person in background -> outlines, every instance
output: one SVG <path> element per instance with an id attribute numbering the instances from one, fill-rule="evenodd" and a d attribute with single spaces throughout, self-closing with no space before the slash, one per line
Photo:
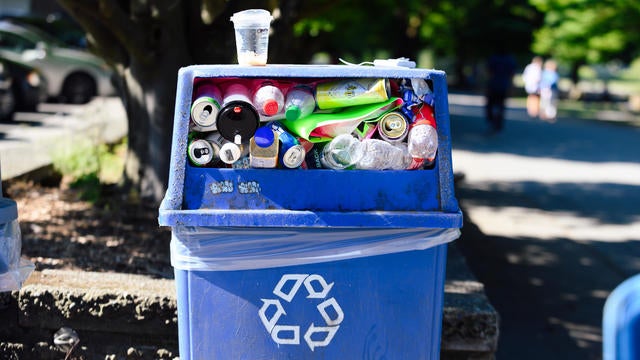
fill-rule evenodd
<path id="1" fill-rule="evenodd" d="M 558 86 L 559 76 L 557 70 L 557 64 L 554 60 L 550 59 L 545 62 L 541 75 L 540 86 L 540 118 L 545 121 L 550 122 L 555 122 L 557 114 L 558 92 Z"/>
<path id="2" fill-rule="evenodd" d="M 542 57 L 536 56 L 531 61 L 531 63 L 526 66 L 523 72 L 522 77 L 524 83 L 524 87 L 527 94 L 526 106 L 528 115 L 533 118 L 538 117 L 540 106 L 540 84 L 543 61 Z"/>
<path id="3" fill-rule="evenodd" d="M 486 105 L 486 116 L 490 129 L 490 133 L 497 133 L 503 130 L 504 120 L 505 103 L 507 95 L 512 85 L 512 80 L 515 72 L 516 64 L 514 59 L 511 55 L 507 53 L 503 46 L 500 46 L 496 54 L 492 55 L 488 61 L 488 73 L 489 77 L 488 81 Z"/>

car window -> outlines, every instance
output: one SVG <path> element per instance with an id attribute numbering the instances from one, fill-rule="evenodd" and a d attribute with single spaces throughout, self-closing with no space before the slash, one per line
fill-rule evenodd
<path id="1" fill-rule="evenodd" d="M 28 49 L 35 49 L 37 44 L 29 40 L 20 36 L 10 33 L 4 32 L 0 32 L 0 48 L 17 52 L 21 52 Z"/>

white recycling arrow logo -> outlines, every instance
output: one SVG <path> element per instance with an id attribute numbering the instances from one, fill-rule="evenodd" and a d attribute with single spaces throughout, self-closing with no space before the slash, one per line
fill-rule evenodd
<path id="1" fill-rule="evenodd" d="M 303 284 L 307 293 L 306 299 L 326 299 L 316 306 L 326 326 L 317 326 L 312 322 L 308 327 L 303 337 L 310 349 L 314 351 L 316 347 L 328 346 L 334 337 L 344 319 L 344 314 L 336 299 L 332 297 L 326 298 L 335 283 L 328 283 L 320 274 L 284 274 L 274 288 L 273 293 L 280 299 L 261 299 L 263 304 L 259 311 L 260 319 L 274 342 L 280 345 L 300 345 L 300 325 L 279 325 L 279 320 L 287 314 L 280 300 L 290 303 L 294 298 Z M 267 314 L 271 314 L 270 319 Z"/>

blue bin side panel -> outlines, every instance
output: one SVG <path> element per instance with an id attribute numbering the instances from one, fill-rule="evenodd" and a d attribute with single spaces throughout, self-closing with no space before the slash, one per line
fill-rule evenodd
<path id="1" fill-rule="evenodd" d="M 181 359 L 397 359 L 437 359 L 439 355 L 446 248 L 446 244 L 425 250 L 317 264 L 244 271 L 190 271 L 175 269 L 178 296 L 179 338 Z"/>
<path id="2" fill-rule="evenodd" d="M 350 171 L 328 170 L 270 170 L 262 169 L 254 170 L 210 169 L 187 166 L 184 193 L 186 209 L 278 209 L 324 211 L 363 211 L 382 210 L 405 211 L 434 211 L 439 209 L 437 170 L 405 171 Z"/>

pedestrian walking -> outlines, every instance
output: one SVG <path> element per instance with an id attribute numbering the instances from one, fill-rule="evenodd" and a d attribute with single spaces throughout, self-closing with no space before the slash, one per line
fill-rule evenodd
<path id="1" fill-rule="evenodd" d="M 559 76 L 557 70 L 557 64 L 553 59 L 548 59 L 545 63 L 541 74 L 540 87 L 540 118 L 545 121 L 551 122 L 555 122 L 557 114 L 558 96 L 558 86 Z"/>
<path id="2" fill-rule="evenodd" d="M 515 60 L 504 48 L 500 48 L 498 52 L 490 57 L 488 61 L 488 73 L 489 77 L 486 98 L 486 118 L 489 124 L 491 133 L 496 133 L 502 131 L 504 124 L 504 119 L 505 103 L 509 90 L 511 89 L 513 76 L 515 72 Z"/>
<path id="3" fill-rule="evenodd" d="M 525 68 L 522 75 L 525 90 L 527 94 L 526 105 L 528 115 L 533 118 L 538 117 L 540 108 L 540 83 L 542 71 L 543 59 L 536 55 Z"/>

